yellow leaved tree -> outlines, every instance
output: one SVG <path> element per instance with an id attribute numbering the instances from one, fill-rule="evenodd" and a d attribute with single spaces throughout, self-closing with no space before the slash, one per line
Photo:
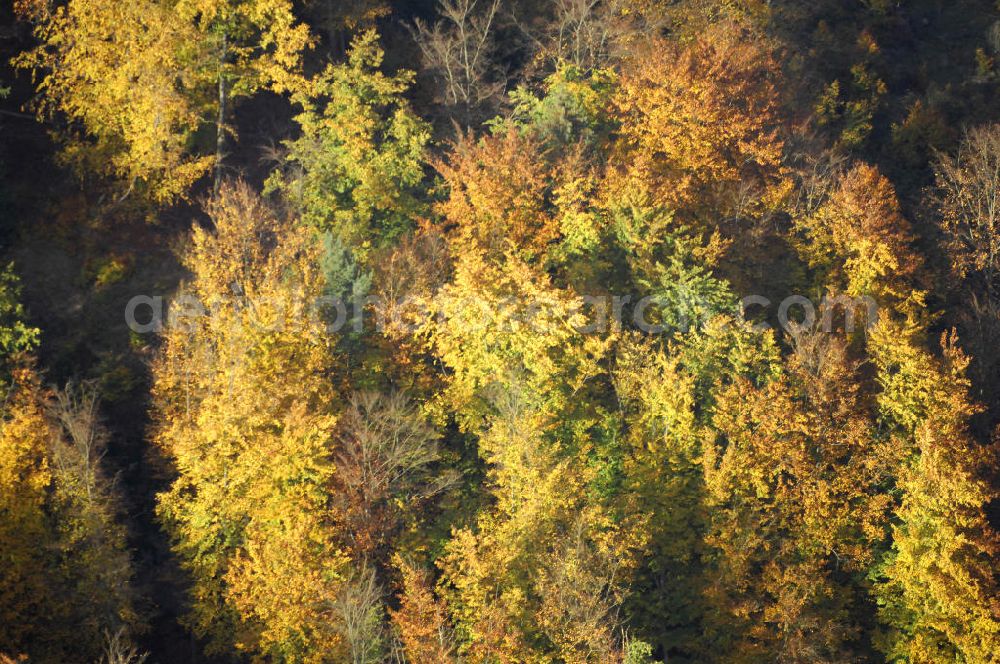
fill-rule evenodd
<path id="1" fill-rule="evenodd" d="M 0 385 L 6 394 L 0 412 L 0 561 L 0 652 L 23 653 L 38 662 L 98 658 L 107 634 L 114 633 L 124 645 L 143 627 L 132 582 L 133 567 L 122 522 L 122 502 L 105 459 L 109 435 L 100 418 L 97 394 L 91 386 L 68 386 L 60 391 L 43 387 L 34 361 L 27 353 L 37 345 L 38 330 L 25 325 L 17 279 L 9 268 L 0 273 Z"/>
<path id="2" fill-rule="evenodd" d="M 913 248 L 910 224 L 903 215 L 893 185 L 873 166 L 861 163 L 843 173 L 823 202 L 812 211 L 798 217 L 794 222 L 801 236 L 796 242 L 800 252 L 809 265 L 820 272 L 820 279 L 828 286 L 852 296 L 872 296 L 883 305 L 899 304 L 911 295 L 920 261 Z"/>
<path id="3" fill-rule="evenodd" d="M 708 622 L 726 662 L 773 661 L 848 661 L 858 656 L 855 638 L 860 626 L 850 609 L 868 598 L 862 579 L 872 562 L 872 550 L 885 540 L 890 502 L 881 485 L 898 462 L 900 454 L 891 441 L 879 441 L 875 436 L 872 407 L 861 388 L 857 364 L 842 339 L 820 331 L 800 332 L 793 341 L 795 349 L 779 375 L 761 386 L 741 378 L 720 392 L 712 418 L 713 434 L 705 450 L 705 477 L 709 518 L 706 541 L 712 552 L 706 555 L 706 598 L 715 609 Z"/>
<path id="4" fill-rule="evenodd" d="M 878 582 L 875 588 L 885 629 L 876 644 L 888 657 L 913 662 L 961 661 L 971 663 L 990 663 L 1000 649 L 1000 609 L 996 604 L 1000 593 L 995 574 L 999 538 L 987 520 L 986 506 L 997 497 L 987 477 L 996 460 L 996 443 L 984 447 L 971 438 L 968 421 L 979 409 L 969 398 L 969 382 L 964 373 L 969 360 L 958 347 L 955 333 L 942 335 L 942 357 L 934 357 L 923 348 L 920 328 L 901 324 L 883 317 L 870 339 L 870 348 L 881 390 L 878 400 L 881 419 L 907 453 L 898 475 L 899 503 L 896 507 L 891 549 L 873 574 Z"/>
<path id="5" fill-rule="evenodd" d="M 613 661 L 620 657 L 620 627 L 615 616 L 641 532 L 618 523 L 596 485 L 599 463 L 591 463 L 602 443 L 600 432 L 604 417 L 594 394 L 607 378 L 601 364 L 613 338 L 583 334 L 582 300 L 572 292 L 555 286 L 539 265 L 554 218 L 544 207 L 545 178 L 522 139 L 512 134 L 468 145 L 444 170 L 452 195 L 440 206 L 449 230 L 446 234 L 455 262 L 454 275 L 432 301 L 433 318 L 426 330 L 430 350 L 452 373 L 438 406 L 477 439 L 479 455 L 487 467 L 490 505 L 481 510 L 472 526 L 456 529 L 439 564 L 444 573 L 439 588 L 448 605 L 464 654 L 474 662 Z"/>
<path id="6" fill-rule="evenodd" d="M 39 554 L 39 548 L 53 545 L 54 536 L 45 509 L 48 489 L 52 481 L 46 450 L 50 431 L 40 400 L 37 379 L 26 369 L 14 373 L 12 390 L 0 432 L 0 550 L 6 563 L 0 578 L 0 648 L 13 653 L 26 646 L 27 637 L 38 638 L 36 621 L 52 611 L 56 598 L 49 580 L 45 557 Z"/>
<path id="7" fill-rule="evenodd" d="M 296 21 L 290 0 L 139 0 L 130 3 L 113 0 L 73 0 L 54 8 L 42 4 L 25 6 L 24 13 L 34 24 L 39 46 L 16 57 L 15 64 L 34 71 L 38 85 L 37 112 L 41 118 L 55 121 L 64 127 L 56 132 L 63 145 L 61 159 L 83 175 L 97 174 L 121 181 L 125 196 L 137 190 L 156 203 L 168 203 L 185 196 L 194 182 L 215 166 L 218 185 L 232 100 L 265 88 L 286 92 L 298 75 L 303 51 L 312 43 L 307 28 Z M 215 124 L 215 146 L 201 139 L 202 130 Z"/>
<path id="8" fill-rule="evenodd" d="M 158 425 L 153 438 L 177 470 L 172 486 L 159 497 L 159 514 L 172 537 L 176 553 L 192 577 L 191 610 L 186 622 L 217 651 L 233 648 L 283 661 L 328 661 L 343 652 L 344 644 L 334 606 L 344 577 L 346 558 L 337 541 L 337 517 L 332 505 L 334 407 L 338 402 L 332 383 L 335 358 L 325 324 L 305 306 L 322 293 L 314 232 L 278 220 L 244 184 L 225 188 L 209 208 L 214 230 L 196 229 L 185 259 L 193 278 L 179 296 L 179 317 L 166 333 L 164 349 L 154 369 L 154 394 Z"/>

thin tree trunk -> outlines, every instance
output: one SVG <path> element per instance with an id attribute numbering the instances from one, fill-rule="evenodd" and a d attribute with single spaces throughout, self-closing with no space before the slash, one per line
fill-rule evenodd
<path id="1" fill-rule="evenodd" d="M 223 161 L 225 145 L 225 122 L 227 106 L 227 91 L 225 73 L 225 67 L 227 55 L 227 37 L 223 34 L 219 58 L 218 87 L 218 106 L 216 152 L 215 161 L 215 171 L 213 193 L 218 195 L 223 175 Z"/>

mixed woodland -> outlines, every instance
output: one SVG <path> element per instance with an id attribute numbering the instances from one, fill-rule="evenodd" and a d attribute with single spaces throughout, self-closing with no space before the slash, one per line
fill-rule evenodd
<path id="1" fill-rule="evenodd" d="M 0 663 L 139 663 L 207 662 L 480 664 L 829 663 L 990 664 L 1000 656 L 1000 3 L 987 0 L 15 0 L 0 11 Z"/>

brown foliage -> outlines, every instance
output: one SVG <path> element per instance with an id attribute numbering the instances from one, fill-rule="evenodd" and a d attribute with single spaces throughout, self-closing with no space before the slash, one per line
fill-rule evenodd
<path id="1" fill-rule="evenodd" d="M 766 44 L 750 38 L 749 34 L 734 24 L 725 23 L 712 27 L 689 44 L 659 40 L 627 63 L 614 107 L 622 120 L 621 137 L 613 159 L 618 179 L 642 181 L 654 196 L 654 203 L 674 210 L 683 222 L 717 223 L 720 218 L 739 217 L 768 210 L 786 193 L 787 183 L 782 165 L 782 141 L 777 132 L 779 117 L 775 82 L 778 75 L 778 62 Z"/>
<path id="2" fill-rule="evenodd" d="M 512 252 L 526 259 L 540 258 L 559 231 L 558 222 L 546 207 L 546 200 L 550 185 L 546 162 L 541 156 L 541 148 L 535 140 L 512 131 L 500 137 L 486 136 L 477 141 L 465 136 L 457 143 L 450 159 L 435 164 L 450 189 L 448 198 L 437 210 L 446 218 L 446 232 L 455 255 L 485 254 L 493 258 Z"/>
<path id="3" fill-rule="evenodd" d="M 391 537 L 401 525 L 404 517 L 404 508 L 414 510 L 416 505 L 446 489 L 455 478 L 451 473 L 435 474 L 432 469 L 439 456 L 436 431 L 404 395 L 397 393 L 386 396 L 368 392 L 355 395 L 339 422 L 336 435 L 337 447 L 335 478 L 351 549 L 358 557 L 383 556 Z"/>
<path id="4" fill-rule="evenodd" d="M 417 567 L 397 557 L 395 562 L 402 575 L 402 591 L 399 609 L 389 611 L 393 623 L 403 644 L 407 660 L 413 664 L 441 664 L 454 660 L 453 638 L 447 619 L 447 612 L 444 603 L 434 595 L 429 571 Z"/>

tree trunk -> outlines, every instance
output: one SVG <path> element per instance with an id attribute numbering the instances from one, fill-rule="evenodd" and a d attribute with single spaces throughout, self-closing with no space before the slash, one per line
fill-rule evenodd
<path id="1" fill-rule="evenodd" d="M 225 130 L 224 126 L 227 106 L 227 92 L 225 72 L 225 67 L 227 55 L 227 37 L 223 33 L 219 58 L 218 85 L 218 100 L 217 133 L 215 163 L 215 171 L 213 189 L 214 195 L 218 195 L 223 175 L 223 163 L 225 144 Z"/>

